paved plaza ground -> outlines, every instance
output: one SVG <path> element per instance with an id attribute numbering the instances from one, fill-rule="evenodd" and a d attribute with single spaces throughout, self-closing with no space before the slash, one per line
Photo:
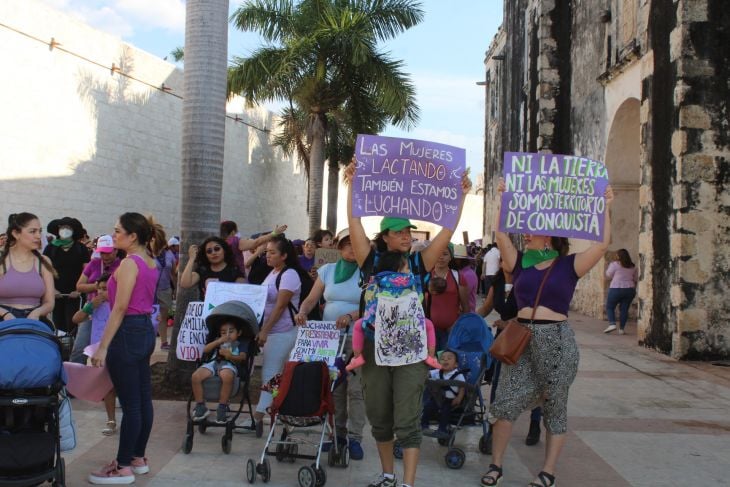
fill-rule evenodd
<path id="1" fill-rule="evenodd" d="M 690 485 L 699 487 L 730 485 L 730 368 L 706 363 L 679 362 L 637 346 L 635 328 L 630 325 L 626 336 L 602 334 L 605 322 L 573 314 L 572 321 L 580 345 L 581 357 L 580 370 L 572 391 L 569 409 L 569 438 L 558 468 L 557 479 L 560 486 L 641 486 Z M 247 459 L 259 456 L 265 440 L 248 435 L 234 435 L 231 455 L 223 454 L 220 447 L 221 429 L 215 429 L 205 435 L 196 434 L 192 453 L 185 455 L 179 450 L 185 431 L 185 403 L 171 401 L 155 401 L 155 423 L 148 451 L 151 473 L 138 477 L 136 485 L 153 487 L 210 486 L 222 487 L 246 485 L 245 464 Z M 116 456 L 117 436 L 106 438 L 100 434 L 106 417 L 102 406 L 74 400 L 74 411 L 78 429 L 78 448 L 66 454 L 68 486 L 86 485 L 87 472 Z M 476 486 L 491 457 L 479 453 L 477 446 L 481 431 L 480 427 L 468 427 L 458 433 L 456 444 L 467 452 L 466 464 L 459 470 L 447 470 L 443 458 L 445 451 L 434 439 L 424 439 L 417 480 L 418 487 L 431 487 L 460 484 Z M 540 468 L 545 441 L 531 448 L 523 444 L 530 418 L 526 414 L 518 422 L 506 456 L 504 486 L 525 486 Z M 364 461 L 352 461 L 348 469 L 327 468 L 328 487 L 365 486 L 379 470 L 375 447 L 366 426 Z M 297 486 L 297 471 L 305 462 L 280 463 L 273 459 L 270 486 Z M 397 460 L 396 467 L 399 478 L 403 468 Z M 256 485 L 264 484 L 258 477 Z M 155 358 L 163 359 L 158 351 Z"/>

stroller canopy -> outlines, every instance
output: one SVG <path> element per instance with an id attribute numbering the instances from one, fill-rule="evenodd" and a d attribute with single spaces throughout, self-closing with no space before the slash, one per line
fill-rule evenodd
<path id="1" fill-rule="evenodd" d="M 488 353 L 493 341 L 493 337 L 491 331 L 482 317 L 475 313 L 465 313 L 458 318 L 450 333 L 448 341 L 448 347 L 454 349 L 470 352 L 478 352 Z"/>
<path id="2" fill-rule="evenodd" d="M 255 314 L 248 304 L 241 301 L 231 300 L 216 306 L 211 312 L 206 319 L 206 324 L 209 331 L 209 336 L 218 336 L 220 326 L 224 323 L 229 322 L 235 323 L 237 328 L 241 329 L 241 338 L 251 340 L 258 334 L 259 329 Z"/>
<path id="3" fill-rule="evenodd" d="M 14 319 L 0 322 L 0 390 L 8 390 L 27 389 L 47 387 L 66 382 L 66 376 L 64 371 L 60 344 L 53 331 L 45 324 L 39 321 L 28 319 Z"/>

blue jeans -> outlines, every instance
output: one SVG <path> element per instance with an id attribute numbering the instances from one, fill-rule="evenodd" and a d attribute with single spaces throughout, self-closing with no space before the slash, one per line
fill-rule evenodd
<path id="1" fill-rule="evenodd" d="M 628 317 L 628 311 L 631 303 L 635 297 L 636 293 L 636 288 L 609 288 L 606 305 L 606 310 L 609 323 L 616 324 L 615 311 L 616 306 L 619 305 L 620 321 L 620 329 L 624 330 Z"/>
<path id="2" fill-rule="evenodd" d="M 84 348 L 90 345 L 90 341 L 92 328 L 92 324 L 91 320 L 87 320 L 78 325 L 76 336 L 69 361 L 80 364 L 85 365 L 87 361 L 87 357 L 84 353 Z"/>
<path id="3" fill-rule="evenodd" d="M 123 413 L 119 437 L 117 461 L 120 466 L 130 466 L 133 457 L 144 457 L 153 422 L 153 414 L 150 357 L 154 349 L 155 341 L 155 333 L 149 315 L 126 315 L 107 350 L 106 364 Z"/>
<path id="4" fill-rule="evenodd" d="M 435 416 L 438 420 L 438 432 L 447 432 L 452 408 L 451 403 L 452 399 L 444 397 L 440 407 L 436 401 L 428 390 L 424 396 L 423 405 L 423 410 L 421 424 L 422 428 L 427 428 L 429 424 L 429 420 Z"/>
<path id="5" fill-rule="evenodd" d="M 441 330 L 435 327 L 436 347 L 436 351 L 442 351 L 447 349 L 448 347 L 449 330 Z"/>

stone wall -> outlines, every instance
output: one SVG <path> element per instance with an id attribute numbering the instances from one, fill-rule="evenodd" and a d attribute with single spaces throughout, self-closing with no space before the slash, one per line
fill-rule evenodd
<path id="1" fill-rule="evenodd" d="M 109 232 L 121 211 L 136 211 L 154 214 L 171 233 L 179 232 L 181 187 L 181 154 L 182 72 L 173 65 L 54 10 L 37 0 L 6 0 L 0 3 L 0 63 L 4 70 L 0 82 L 0 106 L 4 107 L 0 123 L 0 221 L 10 213 L 27 210 L 38 214 L 44 225 L 51 219 L 66 215 L 78 217 L 92 234 Z M 230 102 L 226 131 L 224 179 L 221 218 L 237 220 L 241 232 L 248 234 L 271 228 L 276 223 L 289 223 L 293 236 L 307 234 L 305 181 L 292 160 L 285 159 L 269 146 L 270 134 L 258 129 L 276 126 L 271 113 L 264 110 L 242 112 L 242 100 Z"/>

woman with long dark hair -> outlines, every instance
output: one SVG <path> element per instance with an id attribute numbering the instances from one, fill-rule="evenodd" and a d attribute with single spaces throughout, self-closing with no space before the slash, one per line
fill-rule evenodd
<path id="1" fill-rule="evenodd" d="M 628 313 L 631 303 L 636 295 L 636 287 L 638 280 L 638 270 L 626 249 L 619 249 L 616 254 L 615 260 L 610 263 L 606 271 L 606 277 L 611 280 L 608 292 L 606 304 L 606 311 L 609 324 L 603 333 L 609 333 L 616 330 L 616 323 L 615 310 L 617 305 L 619 306 L 620 320 L 619 335 L 625 334 L 625 328 L 628 318 Z"/>
<path id="2" fill-rule="evenodd" d="M 244 282 L 244 276 L 241 270 L 237 267 L 232 249 L 224 239 L 216 236 L 212 236 L 205 239 L 199 248 L 197 245 L 191 245 L 188 250 L 189 254 L 189 259 L 180 278 L 180 287 L 185 288 L 190 288 L 198 284 L 201 298 L 205 296 L 205 291 L 209 281 L 234 282 Z"/>
<path id="3" fill-rule="evenodd" d="M 33 214 L 24 212 L 10 215 L 6 235 L 6 239 L 0 255 L 0 319 L 7 320 L 18 318 L 27 318 L 37 320 L 45 320 L 47 315 L 54 310 L 55 294 L 54 281 L 55 271 L 48 258 L 40 254 L 42 231 L 39 219 Z"/>
<path id="4" fill-rule="evenodd" d="M 267 245 L 266 257 L 268 265 L 273 268 L 261 285 L 268 287 L 264 321 L 256 338 L 263 354 L 262 373 L 262 385 L 266 383 L 282 370 L 296 339 L 297 333 L 294 320 L 295 312 L 291 308 L 298 310 L 301 298 L 302 280 L 308 278 L 307 273 L 300 267 L 298 257 L 293 245 L 284 235 L 277 235 Z M 273 399 L 271 393 L 262 391 L 254 416 L 258 435 L 262 434 L 262 419 Z"/>
<path id="5" fill-rule="evenodd" d="M 89 482 L 93 484 L 130 484 L 135 482 L 134 474 L 148 474 L 149 468 L 145 453 L 153 422 L 153 413 L 150 358 L 155 346 L 155 336 L 151 316 L 159 274 L 156 263 L 150 255 L 150 245 L 155 235 L 154 221 L 138 213 L 126 213 L 121 215 L 114 228 L 113 239 L 114 247 L 125 252 L 127 256 L 109 279 L 107 287 L 111 312 L 98 348 L 91 359 L 92 365 L 99 367 L 106 366 L 122 407 L 122 418 L 117 456 L 112 462 L 89 475 Z"/>

